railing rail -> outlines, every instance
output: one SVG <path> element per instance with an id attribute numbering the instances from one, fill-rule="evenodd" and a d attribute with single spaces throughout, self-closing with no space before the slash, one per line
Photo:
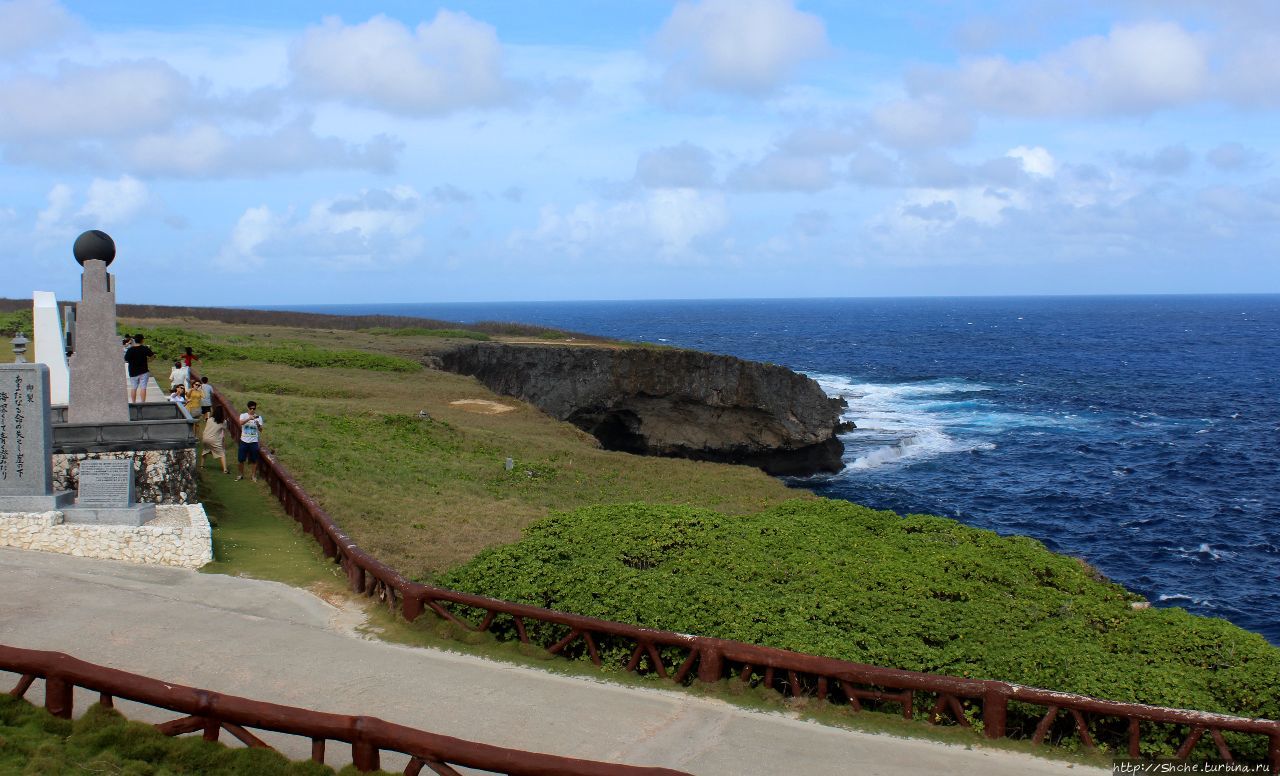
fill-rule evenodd
<path id="1" fill-rule="evenodd" d="M 9 695 L 22 698 L 37 678 L 45 681 L 45 707 L 54 716 L 72 718 L 74 688 L 79 687 L 100 693 L 100 703 L 111 708 L 118 697 L 186 715 L 155 726 L 169 736 L 201 731 L 206 740 L 216 741 L 223 730 L 250 747 L 272 748 L 248 729 L 264 730 L 307 738 L 311 743 L 311 759 L 324 763 L 327 741 L 338 741 L 351 745 L 353 763 L 363 772 L 380 768 L 381 752 L 397 752 L 411 757 L 404 774 L 414 776 L 426 768 L 438 774 L 457 774 L 452 765 L 514 776 L 690 776 L 684 772 L 661 768 L 604 763 L 510 749 L 436 734 L 366 716 L 348 716 L 281 705 L 183 686 L 86 662 L 62 653 L 24 649 L 0 645 L 0 669 L 22 676 Z"/>
<path id="2" fill-rule="evenodd" d="M 980 680 L 881 667 L 722 639 L 670 632 L 521 604 L 414 582 L 361 549 L 303 489 L 271 451 L 263 449 L 258 469 L 287 513 L 319 542 L 325 554 L 344 569 L 351 591 L 380 599 L 411 622 L 427 611 L 471 631 L 490 631 L 500 616 L 509 619 L 519 640 L 531 644 L 527 621 L 550 624 L 568 632 L 545 647 L 553 654 L 562 654 L 572 647 L 600 666 L 602 642 L 634 644 L 623 670 L 638 672 L 647 661 L 648 671 L 681 683 L 693 678 L 710 684 L 728 678 L 781 692 L 792 697 L 812 696 L 822 700 L 847 703 L 854 711 L 863 708 L 863 701 L 898 706 L 905 719 L 914 717 L 918 692 L 934 699 L 926 718 L 933 724 L 946 714 L 961 726 L 972 726 L 971 718 L 980 718 L 984 735 L 992 739 L 1024 734 L 1007 724 L 1010 701 L 1045 709 L 1029 738 L 1036 746 L 1044 742 L 1063 714 L 1067 725 L 1059 734 L 1077 736 L 1082 746 L 1090 750 L 1101 744 L 1139 758 L 1144 723 L 1184 727 L 1188 730 L 1174 756 L 1185 760 L 1207 732 L 1220 758 L 1234 759 L 1223 732 L 1265 737 L 1272 773 L 1280 773 L 1280 721 L 1114 701 L 992 680 Z M 238 434 L 238 418 L 224 396 L 214 394 Z M 458 607 L 483 613 L 479 623 L 472 622 Z"/>

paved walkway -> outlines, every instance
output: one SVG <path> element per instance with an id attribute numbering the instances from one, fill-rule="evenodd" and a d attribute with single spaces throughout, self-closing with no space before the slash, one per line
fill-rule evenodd
<path id="1" fill-rule="evenodd" d="M 979 774 L 989 776 L 1110 773 L 1016 754 L 840 730 L 790 718 L 783 713 L 759 713 L 673 691 L 628 688 L 582 678 L 570 678 L 473 657 L 372 641 L 349 635 L 353 617 L 306 592 L 275 583 L 0 548 L 0 644 L 66 652 L 81 659 L 184 684 L 276 702 L 341 713 L 366 714 L 444 734 L 506 746 L 585 758 L 670 767 L 701 774 Z M 308 741 L 271 737 L 291 757 L 307 757 Z M 153 721 L 173 715 L 121 703 L 120 709 L 131 717 Z M 332 743 L 330 765 L 350 756 Z M 384 757 L 384 769 L 403 768 L 403 762 Z M 86 694 L 75 702 L 81 710 L 96 698 Z M 15 678 L 0 672 L 0 692 Z M 39 703 L 39 682 L 30 697 Z"/>

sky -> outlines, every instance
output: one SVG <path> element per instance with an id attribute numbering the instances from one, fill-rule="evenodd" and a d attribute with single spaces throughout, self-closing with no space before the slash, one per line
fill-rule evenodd
<path id="1" fill-rule="evenodd" d="M 77 234 L 96 227 L 114 236 L 119 302 L 244 306 L 342 303 L 684 298 L 1280 292 L 1280 4 L 1271 0 L 1115 0 L 861 3 L 782 0 L 548 0 L 542 3 L 301 0 L 205 3 L 0 0 L 0 296 L 23 298 L 40 289 L 77 299 L 79 270 L 69 250 Z"/>

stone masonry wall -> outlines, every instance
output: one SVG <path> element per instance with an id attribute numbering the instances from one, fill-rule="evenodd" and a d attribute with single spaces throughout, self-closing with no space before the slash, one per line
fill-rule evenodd
<path id="1" fill-rule="evenodd" d="M 0 513 L 0 546 L 61 553 L 81 557 L 112 559 L 136 563 L 198 568 L 213 560 L 211 529 L 201 504 L 157 506 L 157 519 L 142 526 L 67 524 L 61 511 L 37 513 Z"/>
<path id="2" fill-rule="evenodd" d="M 187 449 L 65 454 L 53 454 L 53 489 L 77 491 L 79 461 L 87 459 L 134 459 L 135 501 L 162 504 L 190 504 L 198 502 L 197 483 L 198 472 L 196 448 Z"/>

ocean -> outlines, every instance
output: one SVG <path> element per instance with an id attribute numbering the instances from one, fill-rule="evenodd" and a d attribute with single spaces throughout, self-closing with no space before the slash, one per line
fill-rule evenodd
<path id="1" fill-rule="evenodd" d="M 482 320 L 520 321 L 630 340 L 667 344 L 785 365 L 814 377 L 830 395 L 846 397 L 856 430 L 844 435 L 845 467 L 839 474 L 792 481 L 823 495 L 905 513 L 938 513 L 984 529 L 1034 537 L 1054 551 L 1078 557 L 1159 606 L 1178 606 L 1199 614 L 1225 618 L 1280 645 L 1280 295 L 1205 296 L 857 299 L 340 305 L 289 308 L 329 313 L 414 315 L 467 323 Z"/>

